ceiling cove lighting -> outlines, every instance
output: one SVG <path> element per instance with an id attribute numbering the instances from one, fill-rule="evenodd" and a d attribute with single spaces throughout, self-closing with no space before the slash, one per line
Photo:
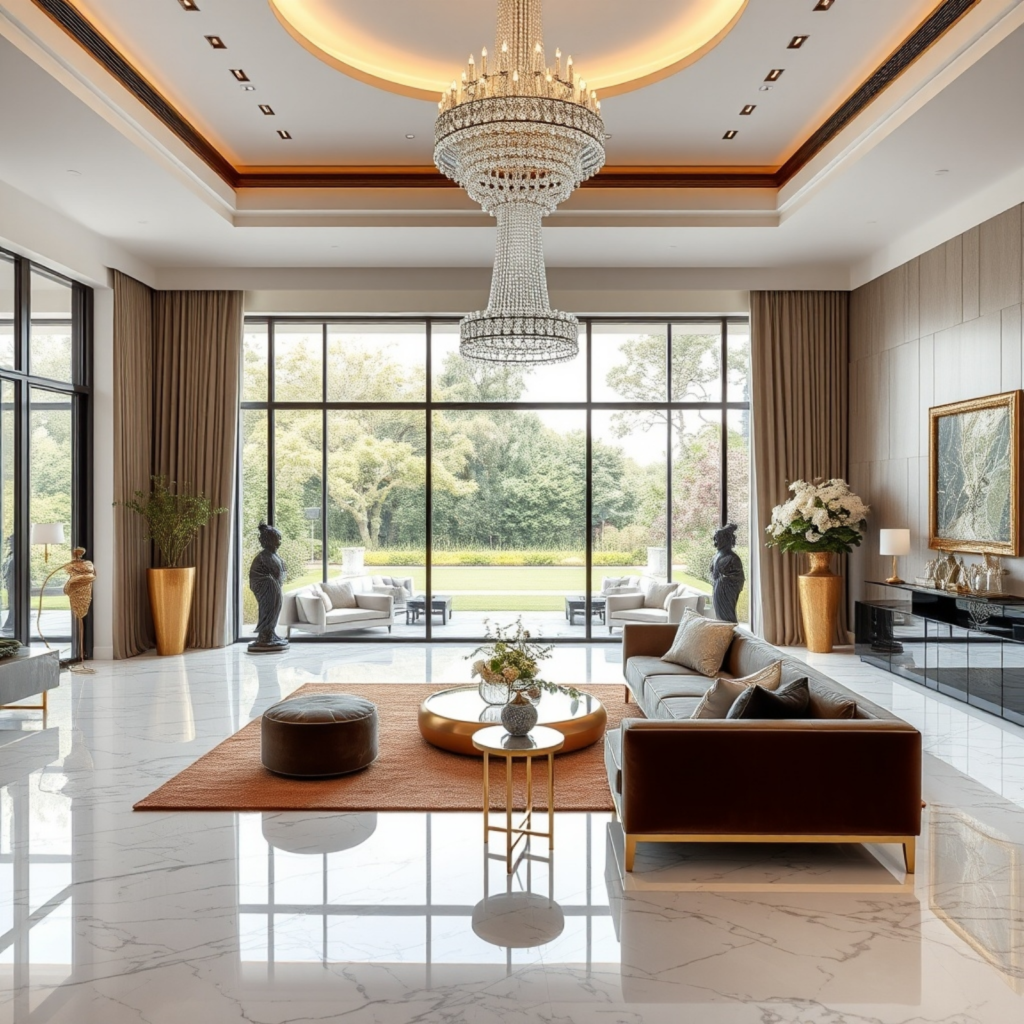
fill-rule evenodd
<path id="1" fill-rule="evenodd" d="M 562 50 L 556 50 L 554 64 L 548 64 L 542 38 L 542 0 L 499 0 L 496 42 L 493 56 L 483 49 L 479 66 L 472 54 L 462 75 L 442 95 L 435 127 L 434 163 L 497 220 L 497 242 L 488 309 L 470 314 L 460 323 L 460 352 L 465 358 L 500 363 L 552 364 L 574 359 L 579 353 L 577 317 L 550 308 L 543 248 L 542 220 L 605 164 L 604 128 L 596 93 L 577 72 L 570 55 L 563 63 Z"/>
<path id="2" fill-rule="evenodd" d="M 292 138 L 291 134 L 285 130 L 278 130 L 277 133 L 282 140 L 291 140 Z"/>
<path id="3" fill-rule="evenodd" d="M 740 114 L 744 116 L 748 116 L 752 114 L 756 108 L 756 105 L 752 104 L 747 104 L 741 109 Z"/>
<path id="4" fill-rule="evenodd" d="M 195 0 L 178 0 L 181 7 L 188 12 L 199 11 L 199 7 L 195 2 Z"/>
<path id="5" fill-rule="evenodd" d="M 776 69 L 771 70 L 768 74 L 765 79 L 766 82 L 775 82 L 779 80 L 784 72 L 785 69 Z"/>
<path id="6" fill-rule="evenodd" d="M 212 48 L 220 50 L 227 49 L 226 45 L 220 37 L 216 35 L 206 35 L 205 37 Z"/>
<path id="7" fill-rule="evenodd" d="M 793 37 L 787 46 L 790 49 L 800 49 L 809 38 L 809 35 L 798 35 Z"/>
<path id="8" fill-rule="evenodd" d="M 834 0 L 818 0 L 818 2 L 813 9 L 815 11 L 828 11 L 834 5 Z"/>
<path id="9" fill-rule="evenodd" d="M 261 112 L 265 115 L 270 116 L 274 116 L 274 110 L 267 104 L 259 104 L 259 108 Z"/>
<path id="10" fill-rule="evenodd" d="M 737 135 L 739 130 L 728 130 L 723 136 L 723 140 L 732 141 Z"/>
<path id="11" fill-rule="evenodd" d="M 249 82 L 250 80 L 248 75 L 241 69 L 230 69 L 230 72 L 238 82 Z"/>

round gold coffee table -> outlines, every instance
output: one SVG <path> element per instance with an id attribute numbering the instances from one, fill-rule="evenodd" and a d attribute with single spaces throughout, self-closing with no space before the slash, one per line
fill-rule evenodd
<path id="1" fill-rule="evenodd" d="M 479 730 L 500 724 L 501 707 L 488 705 L 481 699 L 476 686 L 460 686 L 440 691 L 428 697 L 419 708 L 418 723 L 422 736 L 434 746 L 457 753 L 480 756 L 480 751 L 473 746 L 473 736 Z M 538 725 L 552 727 L 564 735 L 565 742 L 560 752 L 566 753 L 592 745 L 604 736 L 607 720 L 607 713 L 602 703 L 594 696 L 583 692 L 577 702 L 565 694 L 544 692 L 538 704 Z"/>

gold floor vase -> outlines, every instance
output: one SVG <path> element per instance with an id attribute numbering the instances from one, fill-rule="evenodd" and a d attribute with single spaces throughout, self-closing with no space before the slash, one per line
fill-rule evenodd
<path id="1" fill-rule="evenodd" d="M 157 642 L 158 655 L 176 655 L 184 652 L 192 604 L 195 578 L 195 567 L 182 568 L 147 569 L 149 595 Z"/>
<path id="2" fill-rule="evenodd" d="M 807 649 L 814 653 L 828 653 L 832 651 L 842 590 L 842 577 L 831 571 L 831 552 L 809 552 L 810 570 L 798 577 L 800 605 L 804 636 Z"/>

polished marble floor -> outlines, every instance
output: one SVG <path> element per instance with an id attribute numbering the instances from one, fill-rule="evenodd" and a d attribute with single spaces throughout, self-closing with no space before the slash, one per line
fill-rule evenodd
<path id="1" fill-rule="evenodd" d="M 0 711 L 0 1024 L 47 1021 L 71 1024 L 305 1024 L 309 1022 L 491 1022 L 819 1024 L 1007 1024 L 1024 1021 L 1024 730 L 861 665 L 850 653 L 812 657 L 820 668 L 914 723 L 924 733 L 926 814 L 916 876 L 905 876 L 895 847 L 642 847 L 635 874 L 624 881 L 620 831 L 606 814 L 558 814 L 556 851 L 537 844 L 509 880 L 499 859 L 487 859 L 475 814 L 331 815 L 131 812 L 132 803 L 306 681 L 455 683 L 466 679 L 465 647 L 298 645 L 278 659 L 248 657 L 241 648 L 96 666 L 96 675 L 64 676 L 44 729 L 37 712 Z M 593 683 L 621 681 L 620 648 L 574 646 L 557 649 L 552 678 Z M 799 786 L 799 779 L 774 779 L 768 764 L 750 784 Z M 700 786 L 701 779 L 675 779 L 666 786 Z"/>

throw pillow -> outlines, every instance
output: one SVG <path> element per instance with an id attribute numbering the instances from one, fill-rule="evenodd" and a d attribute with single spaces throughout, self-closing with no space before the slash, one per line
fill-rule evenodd
<path id="1" fill-rule="evenodd" d="M 774 693 L 761 686 L 751 687 L 738 696 L 726 715 L 727 719 L 800 719 L 808 717 L 808 709 L 810 698 L 808 678 L 804 677 L 781 686 Z"/>
<path id="2" fill-rule="evenodd" d="M 820 719 L 853 719 L 856 714 L 856 702 L 842 694 L 837 692 L 820 688 L 811 693 L 809 708 L 809 717 Z"/>
<path id="3" fill-rule="evenodd" d="M 357 604 L 353 587 L 351 583 L 328 582 L 321 585 L 321 590 L 327 597 L 333 609 L 341 609 L 356 608 Z"/>
<path id="4" fill-rule="evenodd" d="M 734 679 L 719 678 L 706 693 L 690 717 L 694 719 L 724 719 L 735 701 L 748 687 L 759 685 L 769 690 L 776 690 L 781 683 L 782 669 L 782 662 L 778 661 L 746 677 Z"/>
<path id="5" fill-rule="evenodd" d="M 320 598 L 316 594 L 309 592 L 297 595 L 296 598 L 302 620 L 308 623 L 314 623 L 318 621 L 318 617 L 321 606 Z"/>
<path id="6" fill-rule="evenodd" d="M 667 607 L 667 603 L 675 593 L 677 588 L 674 583 L 659 584 L 653 583 L 648 587 L 644 593 L 645 599 L 644 607 L 649 608 L 662 609 Z"/>
<path id="7" fill-rule="evenodd" d="M 630 581 L 629 577 L 603 577 L 602 581 L 601 590 L 602 594 L 607 594 L 611 592 L 620 592 L 620 588 L 630 587 Z"/>
<path id="8" fill-rule="evenodd" d="M 686 609 L 679 625 L 671 648 L 663 655 L 661 660 L 692 669 L 708 677 L 713 677 L 718 673 L 734 637 L 734 624 L 705 618 L 692 609 Z"/>
<path id="9" fill-rule="evenodd" d="M 375 585 L 372 589 L 372 593 L 391 596 L 395 604 L 405 601 L 408 595 L 405 589 L 401 586 L 385 585 Z"/>

